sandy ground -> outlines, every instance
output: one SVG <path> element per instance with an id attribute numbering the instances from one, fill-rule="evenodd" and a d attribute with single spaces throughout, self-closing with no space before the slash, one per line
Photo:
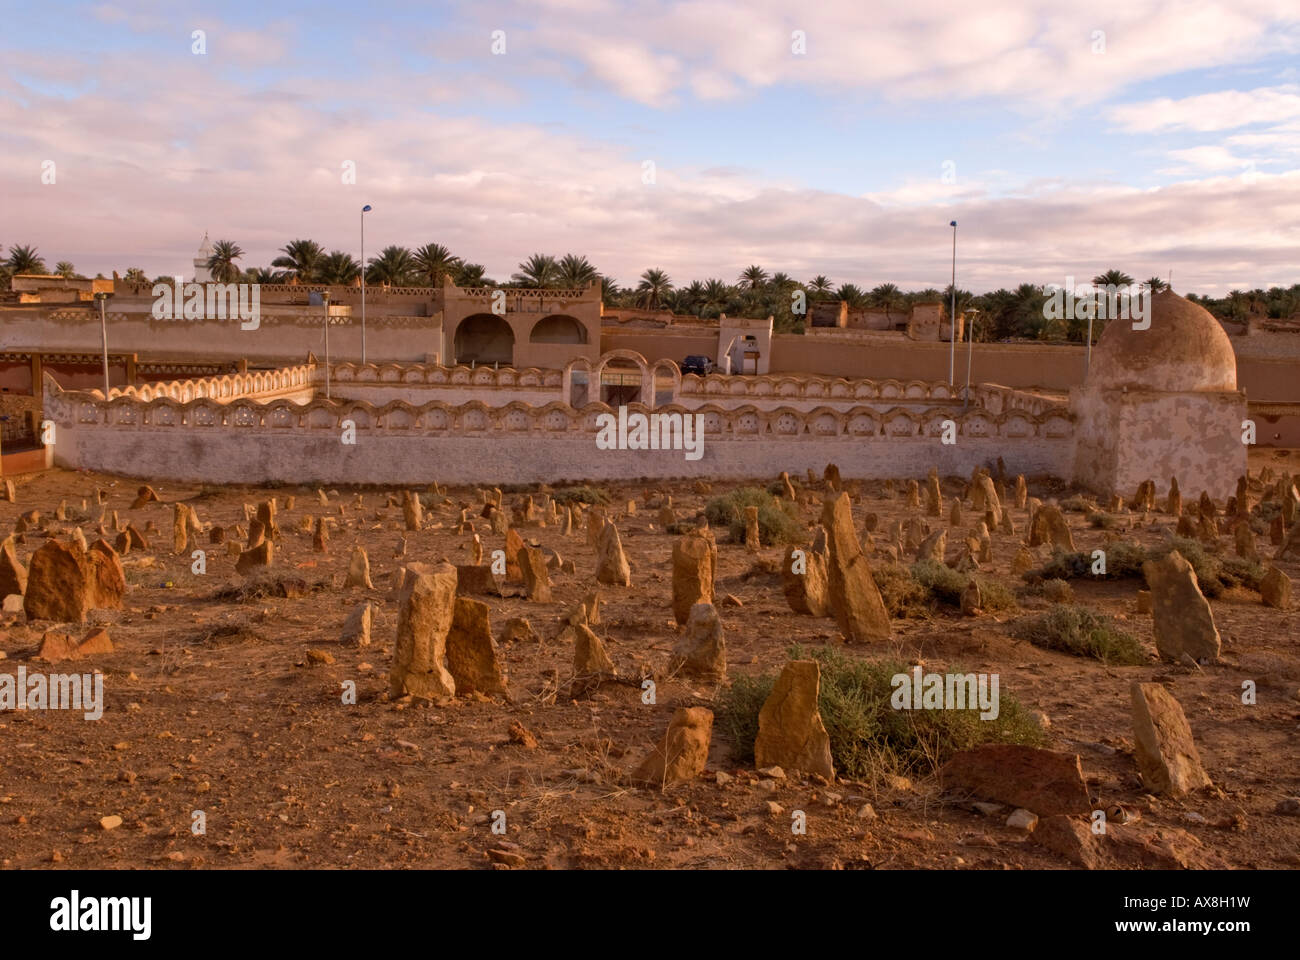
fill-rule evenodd
<path id="1" fill-rule="evenodd" d="M 494 633 L 510 616 L 528 617 L 542 640 L 504 645 L 512 703 L 463 700 L 438 706 L 388 700 L 386 686 L 398 612 L 388 589 L 392 573 L 409 560 L 468 562 L 467 536 L 454 532 L 460 506 L 478 502 L 470 488 L 446 491 L 456 506 L 433 511 L 429 529 L 411 535 L 405 561 L 393 556 L 403 534 L 400 508 L 384 506 L 389 491 L 363 490 L 364 510 L 349 489 L 324 509 L 309 488 L 256 489 L 155 485 L 163 503 L 128 511 L 139 481 L 52 470 L 20 481 L 17 504 L 0 503 L 0 530 L 34 507 L 51 516 L 62 499 L 77 506 L 101 487 L 123 520 L 157 524 L 150 551 L 128 554 L 125 609 L 91 614 L 110 631 L 116 652 L 54 667 L 33 659 L 47 624 L 8 614 L 0 623 L 0 672 L 102 670 L 108 703 L 100 721 L 56 711 L 0 712 L 0 860 L 6 868 L 501 867 L 490 857 L 533 868 L 1067 868 L 1070 861 L 962 800 L 942 797 L 928 775 L 893 784 L 784 782 L 767 791 L 716 729 L 707 774 L 663 792 L 631 786 L 628 777 L 679 706 L 712 704 L 716 690 L 663 676 L 676 631 L 670 612 L 672 537 L 657 528 L 639 485 L 606 486 L 633 571 L 633 588 L 603 587 L 602 636 L 621 673 L 659 673 L 657 703 L 645 705 L 635 685 L 607 685 L 584 701 L 554 699 L 555 681 L 571 674 L 572 648 L 555 640 L 561 614 L 595 586 L 585 531 L 564 538 L 555 526 L 522 531 L 576 563 L 578 575 L 553 575 L 554 603 L 490 598 Z M 1001 675 L 1002 690 L 1048 715 L 1050 748 L 1078 753 L 1096 798 L 1140 813 L 1142 837 L 1191 850 L 1184 863 L 1240 867 L 1300 867 L 1300 818 L 1274 813 L 1280 799 L 1300 794 L 1300 613 L 1271 610 L 1245 591 L 1212 602 L 1224 643 L 1223 663 L 1202 670 L 1159 664 L 1115 668 L 1012 640 L 1010 616 L 961 617 L 955 610 L 928 621 L 896 621 L 896 641 L 886 647 L 847 647 L 852 656 L 902 655 Z M 171 500 L 191 500 L 204 523 L 243 523 L 243 503 L 278 496 L 284 542 L 275 567 L 283 573 L 341 584 L 353 543 L 368 549 L 376 591 L 331 587 L 298 599 L 218 600 L 213 595 L 240 580 L 223 548 L 208 549 L 206 576 L 191 574 L 189 558 L 171 555 Z M 777 670 L 790 644 L 839 644 L 835 621 L 793 615 L 773 574 L 750 575 L 756 559 L 720 532 L 719 589 L 744 605 L 721 605 L 731 675 Z M 1215 789 L 1180 801 L 1149 796 L 1141 787 L 1132 753 L 1129 684 L 1163 678 L 1183 705 Z M 1076 601 L 1122 617 L 1131 631 L 1151 643 L 1151 617 L 1136 613 L 1137 580 L 1074 584 Z M 360 648 L 339 643 L 344 618 L 364 598 L 377 604 L 372 645 Z M 908 514 L 901 499 L 880 499 L 880 484 L 863 484 L 854 522 L 870 510 L 886 524 Z M 298 521 L 325 512 L 338 518 L 328 554 L 316 553 Z M 1008 570 L 1019 539 L 994 533 L 994 575 L 1018 585 Z M 668 484 L 679 517 L 691 517 L 706 501 L 687 484 Z M 1150 544 L 1165 538 L 1174 521 L 1160 514 L 1130 536 Z M 1104 535 L 1069 513 L 1079 549 L 1092 550 Z M 1300 459 L 1264 452 L 1252 463 L 1300 473 Z M 534 750 L 509 741 L 513 720 L 537 737 Z M 1258 705 L 1241 704 L 1242 681 L 1258 683 Z M 1058 486 L 1030 483 L 1031 496 L 1064 495 Z M 30 534 L 18 553 L 25 563 L 43 540 Z M 1046 601 L 1025 597 L 1016 616 L 1033 615 Z M 794 809 L 808 816 L 805 836 L 790 831 Z M 506 837 L 491 833 L 493 811 L 505 811 Z M 343 683 L 356 681 L 357 704 L 342 703 Z M 334 663 L 313 664 L 308 650 L 328 651 Z M 192 832 L 195 810 L 206 817 L 206 833 Z M 479 521 L 486 549 L 502 546 Z M 770 546 L 758 556 L 776 561 L 783 550 Z M 805 504 L 800 515 L 813 523 L 818 507 Z M 108 831 L 99 822 L 110 815 L 124 822 Z M 1300 581 L 1300 563 L 1281 567 Z M 737 778 L 719 786 L 718 770 Z"/>

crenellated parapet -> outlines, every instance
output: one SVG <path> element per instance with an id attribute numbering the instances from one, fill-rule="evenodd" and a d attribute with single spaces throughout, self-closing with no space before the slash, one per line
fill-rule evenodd
<path id="1" fill-rule="evenodd" d="M 840 378 L 773 374 L 760 376 L 709 375 L 684 374 L 681 379 L 680 395 L 705 397 L 719 396 L 763 398 L 823 398 L 836 401 L 867 400 L 947 401 L 959 393 L 945 381 L 844 379 Z"/>
<path id="2" fill-rule="evenodd" d="M 148 430 L 160 428 L 230 429 L 257 432 L 305 431 L 335 434 L 350 425 L 359 433 L 432 437 L 449 435 L 526 434 L 538 437 L 598 433 L 601 414 L 617 414 L 618 410 L 602 403 L 591 403 L 578 410 L 558 401 L 539 406 L 517 401 L 494 407 L 479 401 L 454 404 L 434 400 L 417 406 L 400 399 L 380 405 L 363 400 L 314 399 L 303 404 L 284 398 L 268 400 L 258 398 L 251 384 L 240 397 L 196 396 L 184 401 L 184 384 L 170 384 L 174 389 L 148 400 L 116 391 L 106 404 L 97 392 L 62 392 L 46 400 L 47 415 L 59 422 L 98 427 Z M 951 419 L 958 438 L 1065 439 L 1072 435 L 1072 422 L 1062 411 L 1036 416 L 1019 410 L 996 415 L 976 408 L 960 415 L 942 411 L 919 414 L 901 407 L 882 409 L 861 404 L 843 410 L 826 406 L 807 411 L 786 407 L 768 410 L 752 406 L 729 408 L 708 404 L 693 408 L 676 405 L 654 408 L 632 403 L 627 413 L 702 417 L 705 437 L 710 440 L 798 442 L 802 440 L 894 440 L 941 437 Z"/>
<path id="3" fill-rule="evenodd" d="M 396 363 L 372 364 L 341 363 L 331 365 L 331 376 L 337 384 L 433 386 L 465 386 L 510 389 L 552 389 L 560 391 L 564 374 L 559 370 L 545 370 L 531 367 L 527 368 L 458 365 L 450 367 L 436 364 L 400 364 Z"/>
<path id="4" fill-rule="evenodd" d="M 192 379 L 161 381 L 110 389 L 109 402 L 124 400 L 147 404 L 157 400 L 165 399 L 184 404 L 197 399 L 210 399 L 225 403 L 240 399 L 254 399 L 264 401 L 288 394 L 298 394 L 305 390 L 313 390 L 317 371 L 315 363 L 273 370 L 226 374 Z M 93 395 L 102 398 L 102 391 L 92 391 Z"/>

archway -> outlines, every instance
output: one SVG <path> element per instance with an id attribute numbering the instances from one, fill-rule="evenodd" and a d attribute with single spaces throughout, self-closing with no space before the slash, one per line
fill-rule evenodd
<path id="1" fill-rule="evenodd" d="M 532 343 L 555 343 L 584 344 L 588 342 L 586 328 L 573 317 L 565 315 L 553 315 L 539 320 L 532 328 L 529 338 Z"/>
<path id="2" fill-rule="evenodd" d="M 513 364 L 514 333 L 504 318 L 491 314 L 477 314 L 466 318 L 458 325 L 454 339 L 454 351 L 457 364 L 482 364 L 495 363 L 508 365 Z"/>
<path id="3" fill-rule="evenodd" d="M 601 401 L 612 407 L 616 407 L 641 402 L 641 391 L 643 380 L 643 368 L 632 360 L 619 358 L 609 361 L 602 370 L 600 376 Z"/>

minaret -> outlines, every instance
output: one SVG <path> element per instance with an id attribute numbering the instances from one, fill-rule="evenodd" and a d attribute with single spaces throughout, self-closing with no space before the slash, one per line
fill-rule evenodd
<path id="1" fill-rule="evenodd" d="M 195 275 L 194 280 L 199 283 L 212 282 L 212 277 L 208 265 L 208 261 L 214 251 L 206 230 L 198 252 L 193 262 Z"/>

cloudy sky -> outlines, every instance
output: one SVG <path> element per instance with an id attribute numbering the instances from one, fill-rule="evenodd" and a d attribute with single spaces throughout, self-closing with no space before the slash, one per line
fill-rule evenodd
<path id="1" fill-rule="evenodd" d="M 139 266 L 151 275 L 186 271 L 204 232 L 242 245 L 245 266 L 267 265 L 284 243 L 299 236 L 359 254 L 358 211 L 367 202 L 367 255 L 384 245 L 440 242 L 504 280 L 530 252 L 581 253 L 625 286 L 648 267 L 663 267 L 675 281 L 715 276 L 732 281 L 747 264 L 867 286 L 889 281 L 911 290 L 949 282 L 952 219 L 958 220 L 958 284 L 979 291 L 1026 281 L 1057 284 L 1119 266 L 1139 278 L 1172 273 L 1175 290 L 1205 292 L 1300 282 L 1300 3 L 1295 0 L 953 0 L 776 2 L 772 0 L 473 0 L 463 3 L 262 2 L 6 3 L 0 12 L 0 245 L 36 244 L 48 264 L 69 259 L 85 274 Z"/>

